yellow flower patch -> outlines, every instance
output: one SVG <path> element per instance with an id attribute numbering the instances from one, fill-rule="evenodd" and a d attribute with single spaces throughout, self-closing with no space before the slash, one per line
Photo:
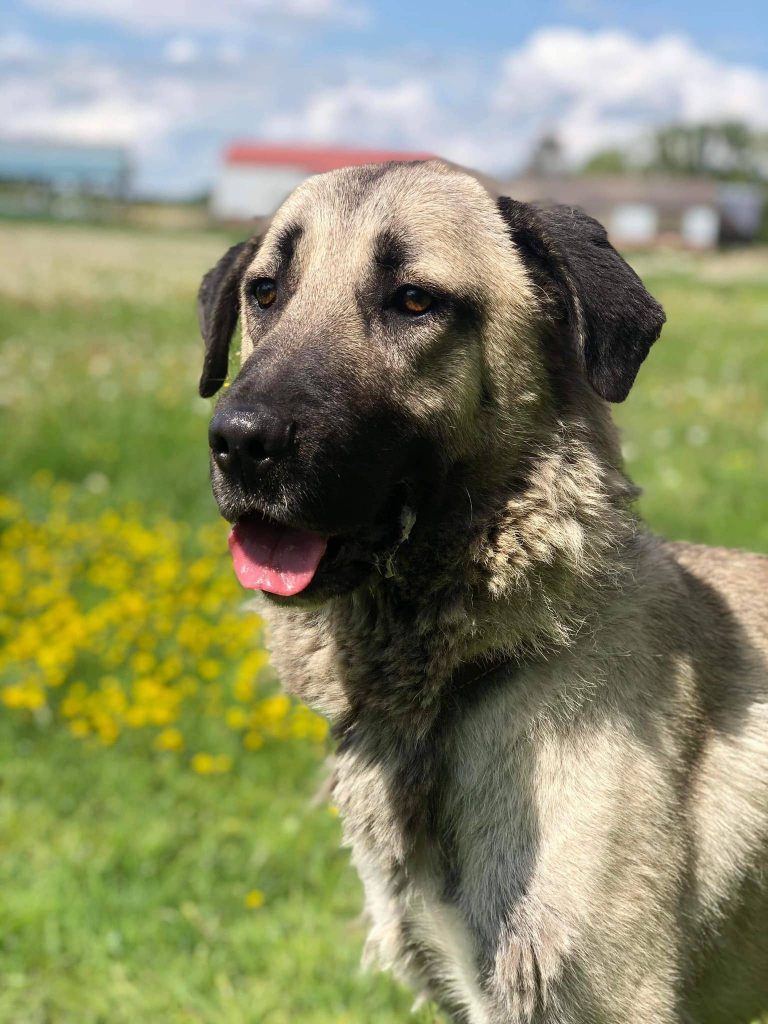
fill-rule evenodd
<path id="1" fill-rule="evenodd" d="M 74 737 L 109 747 L 129 734 L 152 750 L 176 756 L 191 748 L 190 768 L 200 775 L 219 775 L 232 770 L 240 753 L 246 755 L 276 741 L 325 742 L 327 723 L 275 690 L 263 644 L 263 623 L 257 614 L 243 610 L 246 597 L 234 578 L 227 554 L 225 528 L 210 525 L 198 530 L 170 520 L 144 521 L 134 507 L 82 518 L 72 488 L 41 474 L 36 479 L 38 501 L 32 516 L 13 497 L 0 497 L 0 707 L 46 726 L 60 721 Z"/>
<path id="2" fill-rule="evenodd" d="M 223 774 L 231 770 L 232 766 L 232 759 L 229 755 L 223 754 L 215 755 L 202 752 L 194 755 L 191 760 L 191 767 L 197 773 L 203 775 L 208 775 Z"/>
<path id="3" fill-rule="evenodd" d="M 154 743 L 155 749 L 163 751 L 180 751 L 184 749 L 185 745 L 183 734 L 177 728 L 168 728 L 161 731 L 155 738 Z"/>

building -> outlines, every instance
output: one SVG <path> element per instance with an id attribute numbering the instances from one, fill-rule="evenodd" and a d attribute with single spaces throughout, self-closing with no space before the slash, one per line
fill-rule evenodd
<path id="1" fill-rule="evenodd" d="M 431 154 L 328 146 L 288 145 L 236 142 L 229 146 L 224 155 L 211 198 L 211 213 L 217 220 L 234 222 L 243 221 L 271 214 L 294 188 L 309 176 L 343 167 L 397 160 L 413 161 L 431 158 Z"/>
<path id="2" fill-rule="evenodd" d="M 519 200 L 562 203 L 582 208 L 605 225 L 613 242 L 622 247 L 648 247 L 660 244 L 696 249 L 710 249 L 721 243 L 753 241 L 762 225 L 764 193 L 759 185 L 720 182 L 713 179 L 664 176 L 578 176 L 556 175 L 526 175 L 495 187 Z M 397 160 L 427 160 L 432 154 L 326 146 L 292 145 L 235 142 L 226 149 L 211 198 L 211 215 L 220 221 L 239 222 L 270 215 L 297 185 L 313 174 L 348 166 Z"/>
<path id="3" fill-rule="evenodd" d="M 67 217 L 91 216 L 127 197 L 130 180 L 130 167 L 127 152 L 119 147 L 92 145 L 63 142 L 0 138 L 0 213 L 8 215 L 47 215 Z"/>
<path id="4" fill-rule="evenodd" d="M 524 201 L 555 202 L 580 207 L 604 224 L 614 244 L 620 247 L 645 247 L 664 244 L 694 249 L 708 249 L 725 242 L 746 242 L 754 240 L 761 228 L 764 200 L 764 191 L 759 185 L 720 182 L 713 179 L 653 176 L 562 176 L 558 177 L 524 177 L 509 181 L 502 188 L 514 197 Z"/>

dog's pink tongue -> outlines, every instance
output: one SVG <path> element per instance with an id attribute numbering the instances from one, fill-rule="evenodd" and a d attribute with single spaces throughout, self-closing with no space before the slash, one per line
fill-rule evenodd
<path id="1" fill-rule="evenodd" d="M 237 577 L 242 586 L 249 589 L 260 590 L 283 596 L 291 596 L 304 590 L 311 583 L 327 545 L 327 539 L 313 532 L 283 526 L 265 521 L 248 521 L 236 523 L 229 536 L 229 544 Z"/>

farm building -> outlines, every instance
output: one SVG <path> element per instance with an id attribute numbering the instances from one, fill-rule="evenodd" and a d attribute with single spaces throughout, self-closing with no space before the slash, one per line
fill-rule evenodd
<path id="1" fill-rule="evenodd" d="M 582 208 L 604 224 L 614 244 L 625 247 L 645 247 L 659 244 L 680 246 L 692 249 L 708 249 L 724 242 L 748 242 L 755 238 L 761 227 L 764 199 L 763 188 L 755 185 L 724 182 L 703 178 L 644 176 L 577 177 L 573 176 L 549 177 L 513 178 L 503 188 L 519 200 L 562 203 Z"/>
<path id="2" fill-rule="evenodd" d="M 108 204 L 126 199 L 130 178 L 130 167 L 126 151 L 118 147 L 80 144 L 63 142 L 16 139 L 0 139 L 0 213 L 8 215 L 48 215 L 68 217 L 87 216 Z"/>
<path id="3" fill-rule="evenodd" d="M 430 158 L 431 154 L 354 148 L 295 145 L 281 145 L 238 142 L 228 146 L 211 197 L 211 213 L 216 219 L 224 221 L 245 221 L 272 213 L 287 195 L 301 182 L 311 175 L 349 166 L 397 160 L 411 161 Z"/>
<path id="4" fill-rule="evenodd" d="M 627 247 L 674 245 L 694 249 L 709 249 L 723 242 L 753 241 L 761 227 L 764 198 L 762 189 L 756 185 L 719 182 L 712 179 L 650 176 L 620 176 L 590 177 L 541 175 L 512 179 L 499 186 L 503 192 L 525 201 L 557 202 L 580 207 L 602 222 L 617 245 Z M 351 148 L 236 142 L 226 150 L 211 198 L 211 214 L 216 220 L 238 222 L 269 215 L 294 188 L 308 176 L 341 167 L 394 160 L 425 160 L 432 154 Z"/>

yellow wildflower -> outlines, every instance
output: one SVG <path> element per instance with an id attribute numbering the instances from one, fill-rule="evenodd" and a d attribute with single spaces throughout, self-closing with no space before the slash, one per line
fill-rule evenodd
<path id="1" fill-rule="evenodd" d="M 253 889 L 247 893 L 244 900 L 245 904 L 248 909 L 259 909 L 265 904 L 265 894 L 260 889 Z"/>
<path id="2" fill-rule="evenodd" d="M 203 679 L 211 681 L 217 678 L 221 671 L 221 666 L 219 662 L 214 659 L 209 658 L 201 661 L 198 667 L 198 670 Z"/>
<path id="3" fill-rule="evenodd" d="M 34 710 L 38 709 L 44 706 L 46 702 L 45 695 L 41 687 L 31 680 L 18 686 L 7 687 L 3 694 L 4 702 L 9 706 Z M 7 704 L 10 697 L 11 703 Z"/>
<path id="4" fill-rule="evenodd" d="M 290 700 L 285 694 L 278 694 L 261 701 L 258 709 L 259 717 L 269 724 L 274 724 L 282 721 L 288 714 L 290 710 Z"/>
<path id="5" fill-rule="evenodd" d="M 131 667 L 138 673 L 144 675 L 151 672 L 154 668 L 156 664 L 156 660 L 153 655 L 145 651 L 140 651 L 135 654 L 131 660 Z"/>
<path id="6" fill-rule="evenodd" d="M 235 706 L 228 709 L 226 713 L 226 722 L 229 727 L 234 730 L 238 730 L 244 728 L 247 724 L 247 718 L 246 714 L 242 708 Z"/>
<path id="7" fill-rule="evenodd" d="M 178 728 L 166 728 L 159 733 L 155 738 L 154 743 L 155 749 L 162 751 L 180 751 L 184 749 L 185 744 L 184 737 Z"/>
<path id="8" fill-rule="evenodd" d="M 228 755 L 223 754 L 217 755 L 202 752 L 196 754 L 192 757 L 191 764 L 192 769 L 197 773 L 203 775 L 223 774 L 229 771 L 232 766 L 232 758 Z"/>

